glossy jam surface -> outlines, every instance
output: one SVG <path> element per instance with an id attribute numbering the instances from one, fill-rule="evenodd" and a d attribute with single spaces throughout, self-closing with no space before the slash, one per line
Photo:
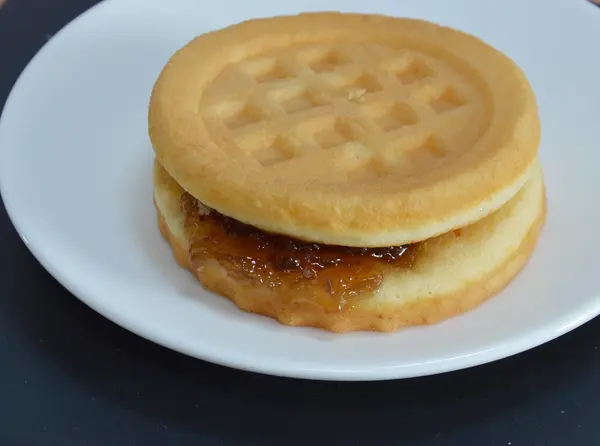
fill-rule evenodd
<path id="1" fill-rule="evenodd" d="M 189 256 L 192 266 L 197 267 L 206 259 L 215 259 L 227 270 L 228 274 L 238 280 L 245 280 L 254 285 L 259 284 L 269 287 L 285 287 L 285 294 L 292 302 L 295 296 L 310 297 L 311 302 L 327 310 L 338 311 L 351 306 L 360 296 L 373 291 L 381 284 L 385 274 L 394 268 L 407 268 L 412 266 L 416 257 L 417 245 L 399 246 L 380 248 L 357 248 L 311 243 L 280 235 L 268 233 L 203 207 L 190 194 L 182 194 L 181 205 L 185 215 L 185 225 L 190 241 Z"/>

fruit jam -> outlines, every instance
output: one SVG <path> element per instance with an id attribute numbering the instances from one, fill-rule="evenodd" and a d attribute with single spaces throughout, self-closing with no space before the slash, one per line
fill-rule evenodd
<path id="1" fill-rule="evenodd" d="M 312 243 L 281 235 L 266 232 L 204 207 L 191 195 L 184 193 L 181 198 L 181 206 L 185 216 L 185 226 L 189 240 L 189 258 L 191 266 L 197 269 L 205 259 L 216 259 L 233 279 L 246 281 L 250 284 L 260 284 L 270 288 L 283 287 L 291 302 L 296 294 L 306 295 L 308 289 L 313 303 L 328 311 L 340 311 L 353 305 L 359 297 L 374 292 L 382 282 L 386 274 L 396 268 L 409 268 L 414 264 L 419 244 L 378 248 L 360 248 Z"/>

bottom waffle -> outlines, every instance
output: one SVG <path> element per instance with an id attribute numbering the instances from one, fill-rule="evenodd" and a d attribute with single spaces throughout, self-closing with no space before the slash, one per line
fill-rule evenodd
<path id="1" fill-rule="evenodd" d="M 472 309 L 507 285 L 526 263 L 533 250 L 545 218 L 546 207 L 545 192 L 541 168 L 534 169 L 526 185 L 510 202 L 493 214 L 468 227 L 409 246 L 382 249 L 344 256 L 343 247 L 320 249 L 323 256 L 331 250 L 336 261 L 327 265 L 322 272 L 302 274 L 305 270 L 283 266 L 268 268 L 269 261 L 252 260 L 253 251 L 244 256 L 244 246 L 240 246 L 235 231 L 214 227 L 220 220 L 190 213 L 206 214 L 202 207 L 189 206 L 191 198 L 157 162 L 154 173 L 154 197 L 161 232 L 171 245 L 177 262 L 194 273 L 205 288 L 228 298 L 243 310 L 271 317 L 286 325 L 319 327 L 335 332 L 366 330 L 390 332 L 402 327 L 435 323 Z M 210 239 L 218 229 L 221 239 Z M 235 250 L 226 253 L 227 246 Z"/>

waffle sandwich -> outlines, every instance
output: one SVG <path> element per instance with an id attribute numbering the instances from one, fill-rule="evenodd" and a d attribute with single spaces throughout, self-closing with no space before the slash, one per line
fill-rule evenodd
<path id="1" fill-rule="evenodd" d="M 232 300 L 240 309 L 272 317 L 285 324 L 314 326 L 337 332 L 357 330 L 392 331 L 404 326 L 434 323 L 474 308 L 507 284 L 528 261 L 545 218 L 545 189 L 537 155 L 541 131 L 534 93 L 524 74 L 509 58 L 472 35 L 421 20 L 343 13 L 308 13 L 300 15 L 251 20 L 199 36 L 171 57 L 154 86 L 149 109 L 149 131 L 155 153 L 154 196 L 160 230 L 170 244 L 180 265 L 191 270 L 206 288 Z"/>

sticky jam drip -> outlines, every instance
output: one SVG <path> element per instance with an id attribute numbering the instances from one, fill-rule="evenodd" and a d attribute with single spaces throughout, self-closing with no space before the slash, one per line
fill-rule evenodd
<path id="1" fill-rule="evenodd" d="M 416 258 L 418 244 L 378 248 L 359 248 L 313 243 L 263 231 L 204 207 L 191 195 L 184 193 L 181 198 L 181 208 L 185 216 L 185 226 L 189 239 L 189 258 L 191 266 L 198 269 L 208 259 L 213 259 L 226 269 L 230 277 L 246 282 L 251 286 L 261 285 L 271 288 L 285 288 L 280 292 L 289 302 L 301 301 L 319 306 L 327 311 L 340 311 L 350 308 L 363 296 L 375 291 L 381 284 L 385 276 L 391 269 L 412 267 Z"/>

